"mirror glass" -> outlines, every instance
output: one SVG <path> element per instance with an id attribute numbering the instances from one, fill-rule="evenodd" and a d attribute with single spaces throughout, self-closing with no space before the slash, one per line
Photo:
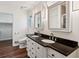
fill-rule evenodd
<path id="1" fill-rule="evenodd" d="M 35 14 L 34 17 L 34 25 L 36 29 L 37 27 L 37 29 L 41 27 L 41 12 L 39 12 Z"/>
<path id="2" fill-rule="evenodd" d="M 48 8 L 48 28 L 51 30 L 56 31 L 60 31 L 65 30 L 63 31 L 68 31 L 69 27 L 69 2 L 63 1 L 65 2 L 58 2 L 55 4 L 49 7 Z"/>

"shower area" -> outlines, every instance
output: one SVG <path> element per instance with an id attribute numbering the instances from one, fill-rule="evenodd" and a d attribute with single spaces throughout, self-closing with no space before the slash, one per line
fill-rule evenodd
<path id="1" fill-rule="evenodd" d="M 8 40 L 12 40 L 12 30 L 13 22 L 12 24 L 13 16 L 11 13 L 6 13 L 0 12 L 0 41 Z"/>

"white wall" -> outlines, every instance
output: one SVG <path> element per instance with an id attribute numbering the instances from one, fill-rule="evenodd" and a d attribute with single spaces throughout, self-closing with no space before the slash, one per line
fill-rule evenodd
<path id="1" fill-rule="evenodd" d="M 32 10 L 27 10 L 27 31 L 26 32 L 27 34 L 30 34 L 34 32 L 31 30 L 32 28 L 33 27 L 32 22 L 33 22 L 33 17 L 31 17 L 31 19 L 30 19 L 30 16 L 32 16 Z M 29 20 L 30 20 L 30 21 Z M 31 24 L 30 24 L 31 23 Z"/>
<path id="2" fill-rule="evenodd" d="M 79 42 L 79 10 L 76 11 L 73 11 L 71 12 L 71 21 L 72 21 L 72 32 L 69 33 L 66 33 L 66 32 L 55 32 L 53 31 L 54 35 L 58 37 L 65 38 L 70 40 L 78 41 Z M 40 31 L 42 33 L 47 34 L 49 35 L 52 32 L 48 29 L 48 13 L 47 13 L 48 10 L 47 10 L 47 6 L 46 5 L 42 6 L 43 7 L 43 9 L 41 9 L 41 6 L 39 7 L 39 6 L 36 7 L 33 9 L 33 13 L 35 13 L 36 11 L 39 11 L 40 8 L 42 11 L 41 12 L 44 13 L 44 15 L 42 14 L 42 19 L 44 21 L 44 29 Z M 70 10 L 72 10 L 72 8 L 71 7 L 72 7 L 72 2 L 70 2 L 70 6 L 71 6 L 70 8 L 71 8 Z M 34 30 L 35 32 L 36 30 Z M 34 25 L 34 22 L 33 22 Z M 43 11 L 43 10 L 45 10 Z M 34 14 L 33 15 L 34 16 Z M 33 20 L 34 21 L 34 20 Z M 33 30 L 33 29 L 32 29 Z"/>
<path id="3" fill-rule="evenodd" d="M 14 45 L 13 43 L 14 46 L 18 45 L 18 43 L 15 44 L 15 41 L 21 40 L 23 38 L 27 36 L 25 36 L 26 32 L 26 24 L 27 26 L 26 18 L 27 20 L 26 16 L 26 12 L 23 11 L 18 9 L 18 10 L 15 11 L 14 21 L 12 22 L 14 22 L 13 25 L 13 38 L 14 42 L 13 40 Z"/>
<path id="4" fill-rule="evenodd" d="M 13 15 L 13 46 L 14 46 L 18 45 L 14 43 L 16 41 L 24 37 L 25 37 L 26 31 L 25 33 L 26 29 L 26 12 L 23 10 L 19 8 L 21 7 L 16 4 L 10 4 L 4 3 L 0 3 L 0 12 L 12 13 Z"/>

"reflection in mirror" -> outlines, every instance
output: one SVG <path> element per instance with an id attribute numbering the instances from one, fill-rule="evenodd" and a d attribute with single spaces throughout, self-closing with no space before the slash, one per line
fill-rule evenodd
<path id="1" fill-rule="evenodd" d="M 41 12 L 39 12 L 35 14 L 34 17 L 34 25 L 36 29 L 37 27 L 37 29 L 41 27 Z"/>
<path id="2" fill-rule="evenodd" d="M 55 28 L 60 28 L 60 17 L 59 6 L 51 7 L 53 6 L 49 7 L 49 11 L 48 9 L 49 13 L 48 18 L 49 22 L 48 20 L 49 24 L 49 27 L 50 29 Z"/>
<path id="3" fill-rule="evenodd" d="M 60 5 L 61 11 L 61 28 L 66 28 L 66 2 L 65 2 Z"/>
<path id="4" fill-rule="evenodd" d="M 69 16 L 69 2 L 67 1 L 63 1 L 65 2 L 56 2 L 58 3 L 54 4 L 53 5 L 48 7 L 48 28 L 51 30 L 56 31 L 59 30 L 57 31 L 68 30 L 69 28 L 69 19 L 70 21 Z"/>

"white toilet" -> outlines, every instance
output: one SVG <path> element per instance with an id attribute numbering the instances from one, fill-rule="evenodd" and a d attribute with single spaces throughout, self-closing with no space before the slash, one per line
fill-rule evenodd
<path id="1" fill-rule="evenodd" d="M 19 42 L 19 48 L 26 48 L 26 38 L 22 38 L 24 39 L 20 39 Z"/>

